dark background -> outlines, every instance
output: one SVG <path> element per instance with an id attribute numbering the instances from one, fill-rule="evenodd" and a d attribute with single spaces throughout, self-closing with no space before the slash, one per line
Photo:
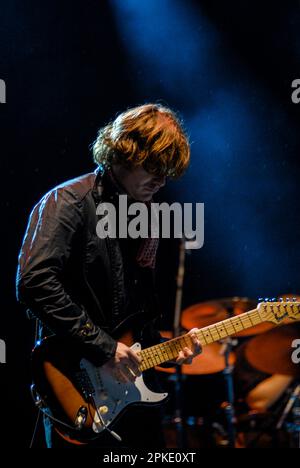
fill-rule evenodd
<path id="1" fill-rule="evenodd" d="M 25 318 L 24 310 L 16 303 L 14 286 L 18 252 L 31 208 L 43 194 L 56 184 L 94 169 L 89 146 L 95 137 L 97 129 L 127 107 L 153 101 L 163 102 L 180 113 L 192 143 L 192 163 L 182 181 L 170 183 L 161 194 L 161 200 L 205 203 L 205 246 L 187 257 L 183 307 L 208 299 L 237 295 L 254 298 L 300 292 L 299 279 L 299 160 L 300 140 L 299 123 L 300 107 L 291 102 L 291 82 L 300 76 L 300 5 L 298 1 L 282 2 L 165 0 L 127 1 L 40 1 L 0 0 L 0 78 L 7 82 L 7 104 L 0 104 L 1 196 L 1 241 L 2 249 L 0 338 L 7 342 L 7 365 L 1 365 L 1 385 L 9 411 L 9 420 L 18 430 L 19 446 L 28 446 L 34 422 L 34 413 L 28 390 L 30 382 L 29 359 L 33 338 L 33 327 Z M 164 241 L 160 250 L 158 266 L 159 293 L 165 314 L 163 328 L 171 328 L 174 305 L 178 243 Z"/>

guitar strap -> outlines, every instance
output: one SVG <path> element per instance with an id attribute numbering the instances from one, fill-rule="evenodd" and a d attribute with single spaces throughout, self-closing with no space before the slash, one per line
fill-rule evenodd
<path id="1" fill-rule="evenodd" d="M 101 317 L 102 328 L 107 328 L 107 321 L 101 306 L 98 299 L 95 294 L 93 289 L 89 283 L 86 272 L 85 265 L 85 256 L 86 250 L 84 247 L 88 244 L 89 234 L 89 230 L 91 223 L 91 216 L 89 216 L 88 208 L 95 211 L 101 199 L 102 193 L 102 189 L 101 178 L 103 174 L 100 167 L 95 171 L 96 176 L 94 184 L 92 190 L 92 195 L 94 202 L 93 206 L 86 207 L 85 217 L 86 221 L 84 228 L 83 244 L 82 255 L 82 272 L 85 284 L 88 290 L 97 306 L 97 308 Z"/>

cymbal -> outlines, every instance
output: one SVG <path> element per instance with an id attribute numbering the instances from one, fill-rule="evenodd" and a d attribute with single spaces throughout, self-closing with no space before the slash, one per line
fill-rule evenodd
<path id="1" fill-rule="evenodd" d="M 251 365 L 259 371 L 271 374 L 280 374 L 300 377 L 300 364 L 294 364 L 291 357 L 294 350 L 292 346 L 292 342 L 300 337 L 300 325 L 295 323 L 294 325 L 288 324 L 282 325 L 277 327 L 251 339 L 245 346 L 245 357 Z"/>
<path id="2" fill-rule="evenodd" d="M 202 328 L 226 319 L 230 317 L 235 316 L 256 308 L 257 306 L 257 301 L 244 297 L 228 297 L 196 304 L 189 307 L 183 311 L 181 320 L 182 326 L 188 330 L 195 327 Z M 242 331 L 233 336 L 242 337 L 252 336 L 266 331 L 276 326 L 272 323 L 263 323 Z"/>
<path id="3" fill-rule="evenodd" d="M 224 356 L 220 353 L 222 346 L 220 343 L 213 343 L 203 347 L 202 354 L 194 358 L 192 364 L 188 365 L 184 364 L 181 367 L 182 374 L 189 375 L 198 375 L 211 374 L 215 373 L 220 372 L 225 369 L 225 360 Z M 163 372 L 170 373 L 175 373 L 175 367 L 168 368 L 164 368 L 157 366 L 156 369 Z M 160 332 L 163 337 L 171 339 L 172 337 L 172 332 L 168 331 L 162 331 Z M 229 360 L 230 365 L 233 365 L 235 361 L 235 357 L 234 353 L 230 353 Z"/>
<path id="4" fill-rule="evenodd" d="M 191 306 L 186 309 L 182 312 L 181 323 L 184 328 L 188 330 L 195 328 L 202 328 L 228 318 L 228 312 L 226 308 L 220 302 L 216 301 L 209 301 L 207 302 L 199 303 Z"/>
<path id="5" fill-rule="evenodd" d="M 249 310 L 254 309 L 257 307 L 257 301 L 246 297 L 242 297 L 234 296 L 235 297 L 224 298 L 218 299 L 218 303 L 219 301 L 223 306 L 224 307 L 230 311 L 230 309 L 232 309 L 234 313 L 234 315 L 238 315 L 238 314 Z"/>

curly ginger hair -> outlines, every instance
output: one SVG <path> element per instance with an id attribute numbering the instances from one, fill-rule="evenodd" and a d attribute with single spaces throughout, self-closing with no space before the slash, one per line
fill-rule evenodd
<path id="1" fill-rule="evenodd" d="M 94 160 L 98 165 L 109 166 L 113 163 L 118 163 L 129 168 L 142 165 L 145 170 L 156 175 L 166 175 L 175 178 L 180 177 L 188 166 L 190 158 L 190 148 L 187 136 L 178 117 L 172 110 L 159 104 L 145 104 L 127 110 L 117 116 L 115 120 L 99 130 L 97 137 L 92 146 Z"/>

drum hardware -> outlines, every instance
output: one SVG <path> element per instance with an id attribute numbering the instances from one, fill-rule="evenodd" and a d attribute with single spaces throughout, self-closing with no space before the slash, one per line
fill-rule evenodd
<path id="1" fill-rule="evenodd" d="M 223 371 L 223 375 L 225 380 L 227 397 L 227 401 L 222 403 L 221 407 L 224 411 L 226 418 L 227 423 L 228 443 L 228 448 L 234 448 L 236 440 L 236 431 L 235 424 L 236 426 L 235 409 L 234 405 L 235 401 L 234 393 L 233 376 L 233 367 L 230 363 L 230 355 L 233 349 L 237 344 L 237 340 L 229 337 L 221 341 L 222 347 L 220 352 L 223 354 L 225 362 L 225 367 Z"/>
<path id="2" fill-rule="evenodd" d="M 179 256 L 178 269 L 176 281 L 176 292 L 174 316 L 173 327 L 173 337 L 180 336 L 181 327 L 180 325 L 181 319 L 182 303 L 183 287 L 185 272 L 185 264 L 187 243 L 184 237 L 180 239 L 179 250 Z M 183 420 L 182 407 L 182 373 L 181 366 L 177 365 L 176 368 L 174 387 L 175 403 L 175 416 L 174 420 L 176 428 L 177 447 L 182 448 L 186 447 L 186 440 L 185 425 Z"/>
<path id="3" fill-rule="evenodd" d="M 228 447 L 228 435 L 224 428 L 220 423 L 216 422 L 215 421 L 212 425 L 213 430 L 214 429 L 216 436 L 216 443 L 218 447 Z"/>
<path id="4" fill-rule="evenodd" d="M 219 424 L 215 417 L 219 411 L 222 399 L 219 401 L 215 400 L 215 395 L 220 393 L 220 389 L 219 384 L 224 382 L 223 373 L 225 366 L 224 352 L 226 351 L 224 344 L 216 342 L 204 347 L 202 354 L 193 359 L 192 364 L 188 365 L 183 364 L 181 367 L 182 391 L 185 397 L 182 403 L 182 407 L 184 430 L 186 437 L 186 443 L 189 448 L 197 446 L 202 447 L 206 443 L 210 446 L 214 445 L 222 447 L 228 446 L 228 437 L 226 425 L 226 421 Z M 174 408 L 176 403 L 170 409 L 171 415 L 165 417 L 166 436 L 173 439 L 178 422 Z M 177 378 L 175 367 L 166 368 L 155 367 L 161 374 L 167 376 L 167 382 L 172 386 L 171 395 L 177 382 Z M 213 403 L 213 408 L 210 409 L 211 413 L 205 416 L 203 414 L 207 408 L 207 398 L 211 397 L 209 404 Z M 233 367 L 235 360 L 235 354 L 231 351 L 228 356 L 229 366 Z M 160 331 L 161 336 L 170 339 L 172 336 L 172 331 Z M 224 390 L 222 386 L 223 399 L 228 399 L 226 391 L 226 386 L 224 384 Z M 199 398 L 194 400 L 191 396 L 197 394 Z M 173 435 L 170 437 L 170 426 L 172 426 Z M 212 394 L 210 388 L 214 389 L 215 394 Z M 208 417 L 213 414 L 213 418 Z M 222 431 L 217 429 L 222 427 Z M 198 436 L 199 441 L 196 440 Z"/>
<path id="5" fill-rule="evenodd" d="M 299 401 L 300 393 L 300 384 L 298 384 L 293 391 L 288 401 L 280 418 L 276 426 L 276 429 L 281 429 L 284 422 L 291 411 L 297 400 L 298 401 Z M 300 411 L 300 407 L 298 408 L 298 407 L 294 409 L 296 409 Z M 299 422 L 300 424 L 300 419 Z M 300 430 L 300 425 L 299 428 Z"/>
<path id="6" fill-rule="evenodd" d="M 293 440 L 293 444 L 295 448 L 300 448 L 300 400 L 298 396 L 296 404 L 293 409 L 292 412 L 292 422 L 286 424 L 286 429 L 292 436 Z"/>
<path id="7" fill-rule="evenodd" d="M 292 391 L 289 399 L 277 424 L 276 427 L 277 430 L 281 429 L 283 425 L 288 433 L 290 433 L 294 442 L 295 448 L 300 448 L 300 384 L 297 384 L 293 391 Z M 291 422 L 285 422 L 289 414 L 291 415 Z"/>
<path id="8" fill-rule="evenodd" d="M 266 376 L 280 375 L 291 376 L 294 383 L 294 388 L 288 387 L 281 396 L 283 397 L 288 395 L 288 399 L 283 409 L 282 408 L 271 409 L 265 412 L 258 412 L 258 414 L 251 412 L 247 413 L 248 422 L 244 416 L 243 432 L 254 435 L 248 442 L 246 447 L 250 448 L 259 446 L 258 443 L 266 443 L 269 437 L 269 441 L 274 447 L 281 443 L 285 447 L 300 448 L 300 368 L 299 364 L 294 364 L 291 358 L 292 350 L 292 342 L 300 336 L 300 325 L 298 321 L 293 324 L 288 322 L 257 336 L 251 339 L 240 348 L 247 364 L 259 373 L 266 374 Z M 242 418 L 239 417 L 238 423 L 241 429 Z M 237 362 L 243 362 L 243 358 L 241 361 L 237 355 Z M 280 401 L 278 399 L 277 406 Z M 278 409 L 280 412 L 278 417 Z"/>

